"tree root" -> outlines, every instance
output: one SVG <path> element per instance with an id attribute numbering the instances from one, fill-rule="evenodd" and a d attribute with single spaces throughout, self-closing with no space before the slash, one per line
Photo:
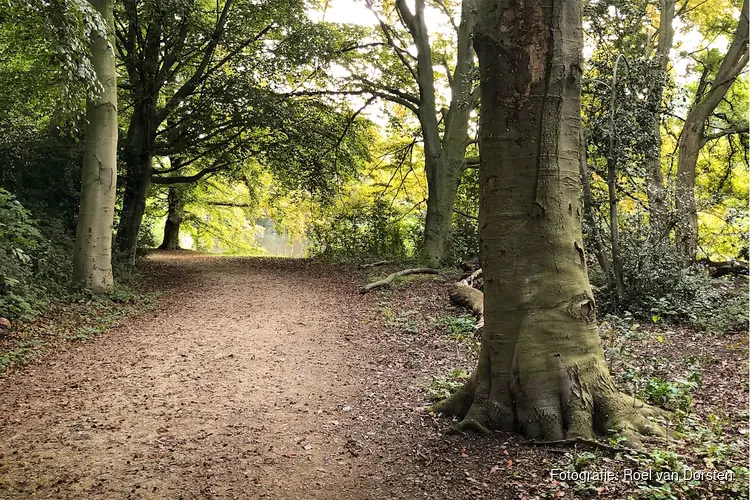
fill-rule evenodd
<path id="1" fill-rule="evenodd" d="M 385 278 L 384 279 L 369 283 L 360 289 L 360 294 L 365 294 L 375 289 L 389 285 L 394 279 L 398 277 L 416 274 L 439 274 L 439 270 L 432 268 L 411 268 L 392 273 Z"/>
<path id="2" fill-rule="evenodd" d="M 447 430 L 447 434 L 452 434 L 463 433 L 466 431 L 471 431 L 482 434 L 490 434 L 491 431 L 484 425 L 477 420 L 470 418 L 464 418 L 464 419 L 454 424 Z"/>
<path id="3" fill-rule="evenodd" d="M 389 260 L 383 260 L 375 262 L 366 264 L 361 264 L 358 269 L 365 269 L 377 267 L 393 263 L 395 261 Z"/>
<path id="4" fill-rule="evenodd" d="M 584 444 L 596 448 L 600 448 L 615 453 L 634 453 L 643 456 L 648 456 L 648 454 L 638 449 L 616 446 L 601 442 L 593 439 L 589 439 L 581 437 L 575 437 L 566 439 L 543 441 L 529 440 L 521 443 L 530 446 L 561 446 L 577 444 Z"/>
<path id="5" fill-rule="evenodd" d="M 644 443 L 666 441 L 667 431 L 661 424 L 653 419 L 668 417 L 669 413 L 661 409 L 650 406 L 633 398 L 612 390 L 605 391 L 603 395 L 594 395 L 598 402 L 592 406 L 578 407 L 578 411 L 568 412 L 566 416 L 558 415 L 545 422 L 541 420 L 509 424 L 504 425 L 487 411 L 494 405 L 483 396 L 477 399 L 483 390 L 475 372 L 470 380 L 460 389 L 449 397 L 430 407 L 428 411 L 463 418 L 446 432 L 453 433 L 471 430 L 485 434 L 495 428 L 511 432 L 520 432 L 532 438 L 525 443 L 533 446 L 574 444 L 580 443 L 598 447 L 614 452 L 631 452 L 644 454 Z M 605 436 L 610 433 L 617 433 L 624 437 L 623 447 L 606 444 L 596 440 L 596 436 Z M 553 436 L 547 441 L 543 436 Z"/>

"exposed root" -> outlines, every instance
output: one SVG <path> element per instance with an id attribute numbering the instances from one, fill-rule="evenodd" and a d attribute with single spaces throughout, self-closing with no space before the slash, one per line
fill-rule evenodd
<path id="1" fill-rule="evenodd" d="M 657 420 L 669 416 L 668 412 L 645 404 L 628 396 L 609 389 L 586 399 L 593 404 L 579 406 L 580 400 L 561 413 L 532 409 L 522 421 L 504 419 L 496 410 L 502 406 L 487 399 L 485 394 L 486 384 L 481 384 L 477 377 L 478 369 L 461 389 L 448 398 L 432 406 L 429 410 L 464 419 L 449 428 L 449 434 L 469 430 L 485 433 L 492 429 L 500 429 L 512 432 L 519 432 L 529 438 L 528 445 L 559 445 L 581 443 L 617 452 L 642 451 L 644 442 L 665 442 L 668 431 Z M 596 436 L 605 436 L 616 432 L 625 438 L 624 447 L 610 445 L 596 440 Z M 519 405 L 514 410 L 518 416 Z"/>
<path id="2" fill-rule="evenodd" d="M 393 263 L 395 261 L 387 260 L 383 260 L 375 262 L 366 264 L 362 264 L 358 267 L 361 269 L 365 269 L 377 267 Z"/>
<path id="3" fill-rule="evenodd" d="M 463 418 L 468 412 L 474 400 L 475 385 L 473 382 L 473 377 L 463 385 L 460 389 L 447 398 L 440 401 L 429 407 L 428 411 L 435 413 L 441 413 L 450 416 L 457 416 Z"/>
<path id="4" fill-rule="evenodd" d="M 484 425 L 477 420 L 470 418 L 465 418 L 458 422 L 457 422 L 448 429 L 447 432 L 449 434 L 464 433 L 462 432 L 470 431 L 482 434 L 489 434 L 490 430 Z"/>
<path id="5" fill-rule="evenodd" d="M 439 274 L 439 270 L 432 268 L 411 268 L 392 273 L 385 278 L 384 279 L 369 283 L 360 289 L 360 294 L 365 294 L 375 289 L 389 285 L 394 279 L 398 277 L 416 274 Z"/>
<path id="6" fill-rule="evenodd" d="M 579 444 L 584 444 L 596 449 L 602 449 L 607 450 L 613 453 L 635 453 L 641 455 L 647 456 L 647 454 L 639 450 L 616 446 L 591 439 L 588 439 L 580 437 L 574 437 L 559 440 L 539 441 L 532 440 L 523 442 L 523 444 L 530 446 L 561 446 Z"/>

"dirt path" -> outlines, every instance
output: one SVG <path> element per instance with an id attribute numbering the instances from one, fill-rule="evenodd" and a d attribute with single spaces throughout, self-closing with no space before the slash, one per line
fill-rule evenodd
<path id="1" fill-rule="evenodd" d="M 359 492 L 369 490 L 366 462 L 352 460 L 358 455 L 340 422 L 349 416 L 362 381 L 352 377 L 347 360 L 358 357 L 351 336 L 365 303 L 355 293 L 356 282 L 337 279 L 335 274 L 321 275 L 321 268 L 301 261 L 156 256 L 152 271 L 159 287 L 168 290 L 158 313 L 135 319 L 94 341 L 49 356 L 43 364 L 0 381 L 0 498 L 28 497 L 241 498 L 363 498 Z"/>
<path id="2" fill-rule="evenodd" d="M 451 420 L 420 411 L 432 378 L 459 368 L 469 372 L 476 363 L 467 344 L 454 341 L 439 325 L 438 319 L 463 314 L 449 305 L 446 291 L 457 276 L 418 276 L 407 284 L 361 296 L 356 291 L 368 278 L 359 271 L 296 260 L 214 258 L 185 253 L 154 255 L 148 269 L 151 283 L 164 293 L 156 313 L 144 314 L 89 342 L 66 344 L 33 366 L 0 379 L 0 500 L 21 498 L 276 499 L 450 499 L 627 498 L 647 485 L 622 481 L 565 485 L 549 476 L 552 469 L 571 469 L 577 457 L 594 457 L 587 449 L 551 449 L 524 445 L 518 436 L 497 431 L 489 435 L 446 435 Z M 747 337 L 743 334 L 700 344 L 709 360 L 701 394 L 713 394 L 697 404 L 703 415 L 733 415 L 742 409 L 724 394 L 746 394 Z M 701 483 L 699 496 L 709 498 L 747 498 L 747 479 L 738 477 L 737 484 Z M 746 417 L 737 416 L 723 427 L 724 444 L 740 443 L 738 450 L 747 450 Z M 671 331 L 674 370 L 686 357 L 696 355 L 695 341 Z M 656 333 L 644 332 L 644 344 L 633 345 L 645 359 L 664 348 Z M 618 454 L 589 464 L 620 472 L 635 459 Z M 703 468 L 703 457 L 682 443 L 678 450 L 694 467 Z M 729 455 L 715 468 L 744 465 L 735 455 Z"/>

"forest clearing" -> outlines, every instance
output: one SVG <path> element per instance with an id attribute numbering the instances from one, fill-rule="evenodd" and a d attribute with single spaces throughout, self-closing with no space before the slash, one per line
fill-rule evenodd
<path id="1" fill-rule="evenodd" d="M 0 499 L 33 498 L 468 498 L 506 499 L 579 498 L 626 499 L 748 498 L 750 493 L 749 254 L 750 242 L 749 25 L 747 0 L 78 0 L 0 1 Z"/>

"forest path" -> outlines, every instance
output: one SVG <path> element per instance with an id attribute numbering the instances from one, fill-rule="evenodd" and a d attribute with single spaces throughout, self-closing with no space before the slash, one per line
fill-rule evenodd
<path id="1" fill-rule="evenodd" d="M 209 257 L 186 253 L 158 253 L 151 257 L 149 276 L 164 293 L 157 312 L 129 320 L 98 339 L 49 354 L 43 363 L 0 380 L 0 498 L 363 498 L 363 491 L 370 490 L 367 461 L 359 460 L 341 420 L 347 420 L 362 379 L 347 360 L 360 357 L 350 339 L 364 329 L 366 301 L 357 294 L 355 279 L 340 280 L 334 270 L 299 260 Z"/>

